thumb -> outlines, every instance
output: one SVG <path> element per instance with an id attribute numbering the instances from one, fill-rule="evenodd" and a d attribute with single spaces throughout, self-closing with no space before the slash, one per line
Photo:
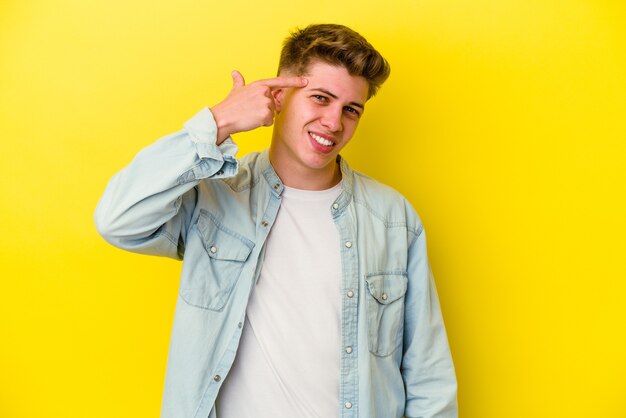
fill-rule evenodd
<path id="1" fill-rule="evenodd" d="M 231 74 L 233 81 L 233 87 L 241 87 L 245 85 L 245 81 L 242 75 L 237 70 L 233 70 Z"/>

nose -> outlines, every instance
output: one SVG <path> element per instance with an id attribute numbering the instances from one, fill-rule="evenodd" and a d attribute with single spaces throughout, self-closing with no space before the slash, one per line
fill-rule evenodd
<path id="1" fill-rule="evenodd" d="M 343 127 L 342 122 L 342 116 L 343 108 L 341 107 L 338 108 L 334 106 L 328 106 L 324 108 L 321 120 L 322 125 L 330 131 L 333 132 L 338 132 L 342 131 Z"/>

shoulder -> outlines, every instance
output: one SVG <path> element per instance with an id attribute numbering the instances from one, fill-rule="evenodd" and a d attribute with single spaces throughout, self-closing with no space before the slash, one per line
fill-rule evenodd
<path id="1" fill-rule="evenodd" d="M 378 218 L 388 226 L 405 226 L 417 234 L 421 233 L 423 226 L 420 218 L 413 206 L 400 192 L 389 186 L 362 173 L 352 170 L 351 174 L 353 185 L 353 199 L 356 205 L 362 207 L 374 216 Z"/>
<path id="2" fill-rule="evenodd" d="M 399 204 L 403 204 L 406 200 L 402 194 L 390 186 L 383 183 L 367 175 L 357 171 L 352 171 L 353 186 L 355 198 L 367 201 L 376 201 L 381 200 L 389 203 L 390 206 L 396 206 Z"/>

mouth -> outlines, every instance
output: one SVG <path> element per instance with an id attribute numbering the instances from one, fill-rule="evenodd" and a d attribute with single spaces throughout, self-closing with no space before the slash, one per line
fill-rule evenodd
<path id="1" fill-rule="evenodd" d="M 308 132 L 310 137 L 318 144 L 323 147 L 333 147 L 336 143 L 332 141 L 331 137 L 325 136 L 311 132 Z"/>

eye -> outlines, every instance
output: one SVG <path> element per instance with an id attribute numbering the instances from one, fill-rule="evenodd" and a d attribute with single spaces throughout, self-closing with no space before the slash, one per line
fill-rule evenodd
<path id="1" fill-rule="evenodd" d="M 345 106 L 344 109 L 347 112 L 353 115 L 358 117 L 360 116 L 360 112 L 354 108 L 350 106 Z"/>
<path id="2" fill-rule="evenodd" d="M 317 101 L 321 103 L 326 103 L 328 100 L 328 98 L 322 95 L 313 95 L 312 97 Z"/>

